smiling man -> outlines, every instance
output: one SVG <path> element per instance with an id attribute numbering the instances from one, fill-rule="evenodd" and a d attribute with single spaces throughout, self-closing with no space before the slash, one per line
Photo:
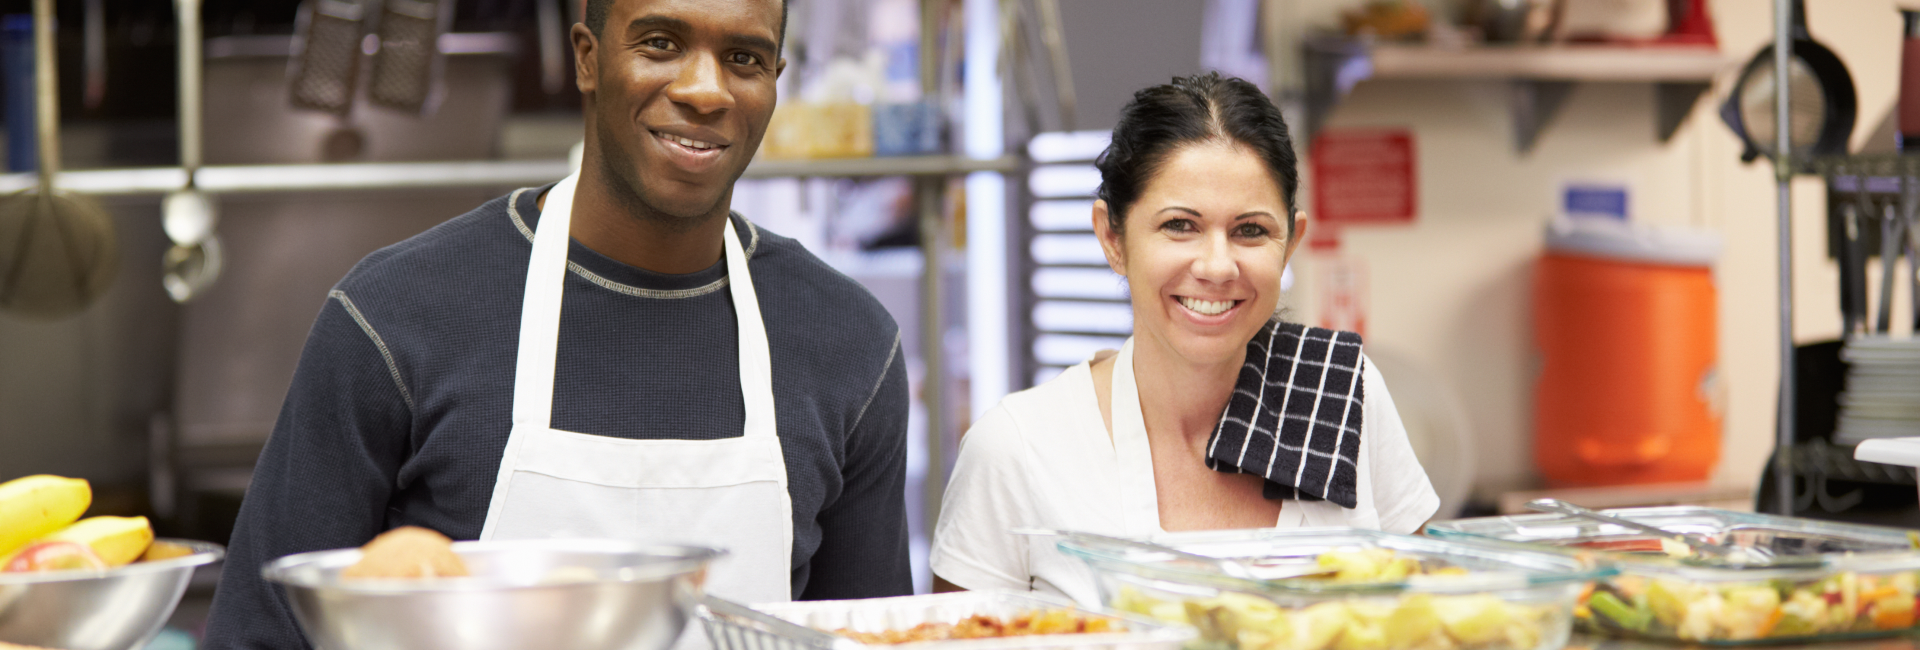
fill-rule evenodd
<path id="1" fill-rule="evenodd" d="M 732 188 L 761 142 L 773 109 L 785 10 L 780 0 L 590 0 L 585 21 L 571 33 L 586 110 L 584 159 L 579 173 L 552 186 L 517 191 L 364 259 L 332 291 L 313 327 L 282 412 L 253 475 L 209 622 L 209 648 L 306 648 L 283 593 L 259 577 L 262 564 L 296 552 L 357 546 L 394 527 L 417 524 L 460 539 L 588 537 L 685 542 L 728 548 L 707 581 L 711 593 L 747 602 L 898 595 L 911 592 L 904 503 L 905 429 L 908 399 L 897 326 L 872 296 L 797 245 L 729 211 Z"/>

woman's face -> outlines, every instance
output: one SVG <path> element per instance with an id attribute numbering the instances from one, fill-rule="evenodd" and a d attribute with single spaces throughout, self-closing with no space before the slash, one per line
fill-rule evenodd
<path id="1" fill-rule="evenodd" d="M 1174 151 L 1125 216 L 1123 234 L 1108 226 L 1107 205 L 1095 202 L 1093 222 L 1112 270 L 1128 278 L 1137 337 L 1163 346 L 1184 359 L 1197 364 L 1240 363 L 1247 343 L 1277 309 L 1283 269 L 1300 237 L 1289 237 L 1286 218 L 1288 211 L 1279 186 L 1259 157 L 1246 147 L 1230 142 L 1210 141 L 1188 145 Z M 1299 219 L 1295 229 L 1304 232 L 1305 220 Z"/>

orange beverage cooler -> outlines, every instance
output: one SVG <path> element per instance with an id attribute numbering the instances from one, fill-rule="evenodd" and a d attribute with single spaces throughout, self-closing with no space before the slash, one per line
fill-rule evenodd
<path id="1" fill-rule="evenodd" d="M 1722 387 L 1717 375 L 1717 300 L 1711 266 L 1720 246 L 1711 234 L 1651 231 L 1616 222 L 1575 225 L 1563 220 L 1548 231 L 1548 250 L 1536 268 L 1533 298 L 1533 331 L 1541 363 L 1535 390 L 1534 457 L 1543 478 L 1556 487 L 1707 480 L 1720 456 Z"/>

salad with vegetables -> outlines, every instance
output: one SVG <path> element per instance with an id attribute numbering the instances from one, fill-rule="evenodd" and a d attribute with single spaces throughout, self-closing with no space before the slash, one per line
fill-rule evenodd
<path id="1" fill-rule="evenodd" d="M 1915 572 L 1871 574 L 1844 571 L 1813 580 L 1778 580 L 1716 584 L 1661 576 L 1623 575 L 1593 587 L 1574 610 L 1576 624 L 1589 631 L 1705 641 L 1737 641 L 1790 638 L 1862 632 L 1893 631 L 1913 627 L 1916 616 L 1916 589 L 1920 581 Z"/>
<path id="2" fill-rule="evenodd" d="M 1450 650 L 1501 649 L 1532 650 L 1554 631 L 1566 629 L 1565 605 L 1515 603 L 1487 593 L 1459 594 L 1410 593 L 1319 602 L 1292 608 L 1265 597 L 1231 592 L 1205 597 L 1151 594 L 1131 585 L 1122 587 L 1111 603 L 1114 608 L 1196 627 L 1206 645 L 1243 650 Z M 1400 582 L 1415 576 L 1468 576 L 1466 568 L 1431 565 L 1383 548 L 1340 549 L 1319 555 L 1315 563 L 1331 570 L 1327 575 L 1302 580 L 1341 584 Z"/>

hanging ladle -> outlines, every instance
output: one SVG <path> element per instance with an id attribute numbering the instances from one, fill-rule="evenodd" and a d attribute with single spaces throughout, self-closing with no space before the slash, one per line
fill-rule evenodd
<path id="1" fill-rule="evenodd" d="M 186 178 L 184 187 L 169 194 L 163 202 L 163 227 L 174 244 L 162 257 L 162 284 L 175 302 L 185 303 L 203 293 L 219 275 L 222 265 L 222 255 L 215 229 L 218 223 L 217 206 L 197 185 L 197 173 L 203 162 L 202 62 L 200 19 L 201 0 L 175 0 L 178 26 L 178 114 L 181 165 Z"/>

